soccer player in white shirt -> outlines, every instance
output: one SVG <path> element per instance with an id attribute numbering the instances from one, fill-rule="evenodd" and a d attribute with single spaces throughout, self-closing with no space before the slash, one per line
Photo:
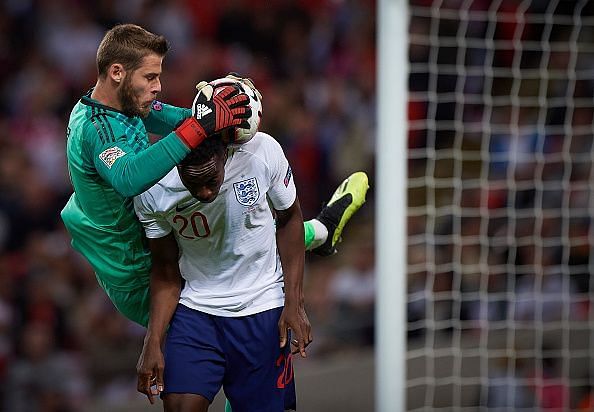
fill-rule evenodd
<path id="1" fill-rule="evenodd" d="M 153 259 L 150 319 L 139 364 L 139 390 L 150 396 L 149 381 L 140 373 L 148 368 L 159 385 L 167 411 L 205 411 L 222 385 L 234 412 L 262 410 L 278 411 L 295 408 L 294 382 L 289 339 L 301 356 L 306 356 L 306 348 L 312 340 L 311 328 L 303 304 L 304 233 L 302 216 L 290 167 L 280 145 L 269 135 L 260 132 L 242 146 L 226 148 L 221 139 L 210 138 L 158 183 L 135 200 L 136 211 L 145 229 Z M 160 351 L 164 342 L 164 355 Z"/>

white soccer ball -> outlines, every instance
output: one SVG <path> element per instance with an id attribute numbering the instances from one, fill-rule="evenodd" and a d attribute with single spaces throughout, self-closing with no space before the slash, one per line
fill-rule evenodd
<path id="1" fill-rule="evenodd" d="M 237 85 L 249 98 L 249 105 L 251 109 L 251 116 L 248 120 L 249 128 L 244 128 L 236 127 L 233 140 L 229 143 L 242 144 L 250 140 L 255 135 L 258 130 L 262 116 L 262 97 L 260 93 L 255 87 L 250 79 L 240 77 L 230 74 L 223 78 L 221 78 L 208 82 L 214 89 L 215 94 L 218 87 L 229 85 Z M 200 94 L 200 90 L 199 88 L 198 94 Z"/>

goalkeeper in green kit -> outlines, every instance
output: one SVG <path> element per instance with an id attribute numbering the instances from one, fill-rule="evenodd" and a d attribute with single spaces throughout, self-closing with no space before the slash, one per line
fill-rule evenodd
<path id="1" fill-rule="evenodd" d="M 250 114 L 247 96 L 234 87 L 226 87 L 210 100 L 202 103 L 211 110 L 199 119 L 192 116 L 190 110 L 164 104 L 154 100 L 161 89 L 160 80 L 162 61 L 169 47 L 165 38 L 151 33 L 136 25 L 117 25 L 106 33 L 97 51 L 98 80 L 95 87 L 80 99 L 71 112 L 67 132 L 67 155 L 69 172 L 74 191 L 61 213 L 64 223 L 72 238 L 72 246 L 85 256 L 95 271 L 98 282 L 120 312 L 133 321 L 146 325 L 148 318 L 148 287 L 151 261 L 140 226 L 134 212 L 132 199 L 156 183 L 209 135 L 228 127 L 241 125 Z M 148 132 L 164 136 L 156 144 L 149 145 Z"/>
<path id="2" fill-rule="evenodd" d="M 205 106 L 197 117 L 190 110 L 165 104 L 155 100 L 161 89 L 162 62 L 169 48 L 167 40 L 131 23 L 114 26 L 106 33 L 97 50 L 98 79 L 95 86 L 77 102 L 70 115 L 67 132 L 67 155 L 69 172 L 74 191 L 61 213 L 65 226 L 72 238 L 72 246 L 87 259 L 95 271 L 97 280 L 119 312 L 131 320 L 144 326 L 148 323 L 150 294 L 149 287 L 151 260 L 143 230 L 134 213 L 133 197 L 147 190 L 179 163 L 208 136 L 227 128 L 245 127 L 250 114 L 249 97 L 233 86 L 222 86 L 200 103 Z M 305 222 L 306 247 L 322 256 L 333 254 L 345 224 L 364 202 L 368 186 L 366 174 L 360 172 L 352 175 L 340 185 L 328 204 L 314 220 Z M 148 132 L 161 136 L 160 140 L 150 145 Z"/>

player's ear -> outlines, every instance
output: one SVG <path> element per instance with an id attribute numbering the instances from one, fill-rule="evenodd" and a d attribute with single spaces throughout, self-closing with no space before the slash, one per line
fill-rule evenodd
<path id="1" fill-rule="evenodd" d="M 124 78 L 126 74 L 124 67 L 119 63 L 114 63 L 109 67 L 108 72 L 108 77 L 114 82 L 119 84 Z"/>

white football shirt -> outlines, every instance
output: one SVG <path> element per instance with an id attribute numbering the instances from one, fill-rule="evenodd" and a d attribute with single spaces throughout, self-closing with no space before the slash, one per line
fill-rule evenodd
<path id="1" fill-rule="evenodd" d="M 277 251 L 274 220 L 267 197 L 275 210 L 285 210 L 293 204 L 296 198 L 296 191 L 290 166 L 278 142 L 265 133 L 258 132 L 250 141 L 240 146 L 231 148 L 225 166 L 225 178 L 217 198 L 211 203 L 201 203 L 191 195 L 183 185 L 176 168 L 146 192 L 135 198 L 135 209 L 148 238 L 159 238 L 173 232 L 180 249 L 179 269 L 186 282 L 179 301 L 186 306 L 209 314 L 232 317 L 249 315 L 284 305 L 283 280 L 282 270 Z"/>

